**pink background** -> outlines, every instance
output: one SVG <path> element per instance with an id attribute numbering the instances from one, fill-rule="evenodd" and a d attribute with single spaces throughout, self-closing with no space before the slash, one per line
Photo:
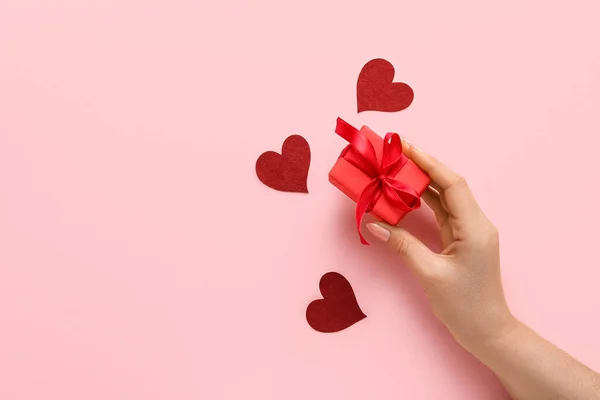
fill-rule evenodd
<path id="1" fill-rule="evenodd" d="M 337 115 L 356 125 L 367 124 L 378 132 L 399 131 L 467 177 L 482 206 L 501 230 L 503 269 L 507 297 L 515 313 L 538 331 L 595 369 L 600 369 L 599 268 L 597 260 L 600 193 L 597 188 L 600 89 L 599 4 L 596 0 L 549 1 L 508 0 L 495 4 L 473 0 L 441 1 L 335 1 L 73 0 L 0 0 L 0 398 L 10 400 L 153 399 L 507 399 L 495 378 L 453 342 L 431 313 L 411 274 L 380 246 L 361 247 L 353 227 L 353 204 L 327 182 L 327 173 L 345 143 L 332 132 Z M 254 173 L 254 161 L 264 150 L 279 150 L 284 138 L 295 132 L 306 136 L 313 150 L 308 195 L 278 193 L 260 184 Z M 351 282 L 367 318 L 345 331 L 331 335 L 314 332 L 304 320 L 305 305 L 319 296 L 318 279 L 329 270 L 341 272 Z M 394 63 L 398 79 L 411 84 L 416 96 L 411 108 L 398 113 L 356 112 L 355 83 L 362 64 L 378 56 Z M 426 209 L 407 218 L 404 224 L 435 247 L 431 214 Z"/>

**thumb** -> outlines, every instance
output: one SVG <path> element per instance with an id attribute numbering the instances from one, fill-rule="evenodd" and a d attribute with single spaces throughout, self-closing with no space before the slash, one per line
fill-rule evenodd
<path id="1" fill-rule="evenodd" d="M 390 248 L 416 273 L 421 276 L 426 275 L 426 269 L 431 267 L 434 263 L 436 254 L 418 239 L 405 230 L 382 222 L 372 223 L 367 224 L 367 229 L 377 238 L 387 243 Z"/>

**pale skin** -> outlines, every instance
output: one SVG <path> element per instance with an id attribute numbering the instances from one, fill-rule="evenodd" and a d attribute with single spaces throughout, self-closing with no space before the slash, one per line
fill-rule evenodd
<path id="1" fill-rule="evenodd" d="M 498 231 L 483 213 L 464 179 L 432 156 L 407 141 L 403 141 L 403 149 L 406 155 L 425 171 L 432 179 L 431 187 L 424 193 L 423 199 L 434 212 L 440 228 L 440 238 L 443 250 L 438 255 L 405 230 L 381 222 L 366 225 L 373 235 L 386 243 L 409 267 L 423 287 L 435 315 L 446 326 L 457 342 L 494 372 L 514 400 L 587 400 L 600 399 L 600 375 L 541 337 L 512 314 L 506 302 L 501 281 Z"/>

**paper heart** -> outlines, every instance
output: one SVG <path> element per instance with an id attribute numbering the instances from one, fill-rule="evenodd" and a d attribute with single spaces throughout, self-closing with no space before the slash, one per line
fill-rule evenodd
<path id="1" fill-rule="evenodd" d="M 334 272 L 327 272 L 321 279 L 319 285 L 323 299 L 314 300 L 308 306 L 306 312 L 306 318 L 310 326 L 317 331 L 327 333 L 337 332 L 347 328 L 353 325 L 366 317 L 358 305 L 354 292 L 349 282 L 341 274 Z"/>
<path id="2" fill-rule="evenodd" d="M 307 184 L 307 179 L 310 162 L 310 148 L 306 139 L 299 135 L 291 135 L 284 141 L 281 155 L 273 151 L 268 151 L 262 154 L 256 161 L 256 173 L 261 182 L 267 186 L 279 191 L 308 193 Z"/>
<path id="3" fill-rule="evenodd" d="M 385 59 L 374 59 L 365 64 L 359 75 L 357 83 L 357 97 L 358 113 L 369 110 L 390 112 L 399 111 L 405 109 L 412 103 L 414 96 L 414 92 L 410 86 L 401 82 L 393 82 L 395 71 L 393 65 Z"/>

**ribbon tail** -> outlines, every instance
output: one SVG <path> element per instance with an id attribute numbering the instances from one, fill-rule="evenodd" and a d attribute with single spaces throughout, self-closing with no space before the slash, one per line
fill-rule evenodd
<path id="1" fill-rule="evenodd" d="M 357 129 L 345 121 L 338 117 L 335 132 L 349 143 L 349 149 L 344 151 L 344 157 L 358 168 L 373 177 L 377 176 L 379 172 L 378 159 L 372 143 Z"/>
<path id="2" fill-rule="evenodd" d="M 378 180 L 373 180 L 363 191 L 360 196 L 357 202 L 356 211 L 356 218 L 357 230 L 359 234 L 360 240 L 363 245 L 369 245 L 369 244 L 364 237 L 361 232 L 362 221 L 365 215 L 371 207 L 374 199 L 379 191 L 379 187 L 380 183 Z"/>

